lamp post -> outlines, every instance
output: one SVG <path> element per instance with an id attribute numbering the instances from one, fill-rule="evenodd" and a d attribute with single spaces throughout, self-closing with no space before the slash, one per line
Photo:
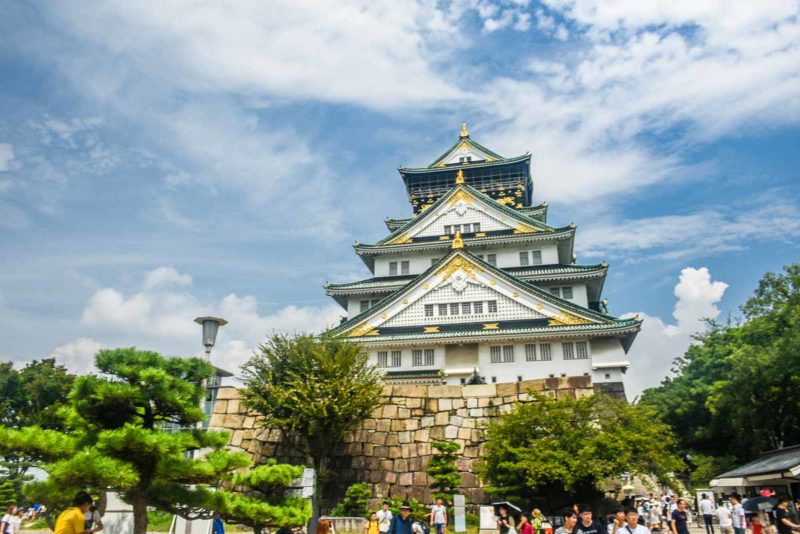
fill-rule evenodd
<path id="1" fill-rule="evenodd" d="M 221 318 L 213 317 L 197 317 L 194 321 L 202 326 L 202 337 L 205 350 L 206 359 L 210 362 L 210 355 L 216 339 L 219 327 L 227 324 L 227 321 Z"/>

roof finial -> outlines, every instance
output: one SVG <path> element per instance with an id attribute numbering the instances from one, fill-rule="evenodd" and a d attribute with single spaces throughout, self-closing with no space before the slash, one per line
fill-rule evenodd
<path id="1" fill-rule="evenodd" d="M 456 176 L 455 184 L 464 184 L 465 182 L 464 174 L 462 169 L 459 169 Z"/>
<path id="2" fill-rule="evenodd" d="M 469 136 L 466 122 L 462 122 L 460 134 L 461 139 Z"/>
<path id="3" fill-rule="evenodd" d="M 461 236 L 461 232 L 457 230 L 455 234 L 454 238 L 452 242 L 452 249 L 455 250 L 459 249 L 463 249 L 464 247 L 463 241 Z"/>

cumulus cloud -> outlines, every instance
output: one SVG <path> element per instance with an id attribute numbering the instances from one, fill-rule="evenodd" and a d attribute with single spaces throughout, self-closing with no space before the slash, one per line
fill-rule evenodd
<path id="1" fill-rule="evenodd" d="M 658 317 L 640 314 L 644 321 L 643 326 L 629 353 L 631 366 L 625 379 L 626 391 L 630 400 L 636 397 L 646 388 L 658 385 L 670 372 L 672 362 L 677 357 L 683 355 L 691 343 L 691 335 L 703 330 L 703 319 L 716 319 L 720 312 L 717 306 L 728 287 L 726 283 L 719 281 L 712 281 L 710 271 L 705 267 L 697 268 L 687 267 L 682 270 L 674 291 L 677 300 L 673 313 L 676 322 L 668 325 Z M 625 314 L 627 318 L 635 314 Z"/>
<path id="2" fill-rule="evenodd" d="M 83 337 L 57 347 L 52 351 L 48 357 L 55 358 L 56 362 L 65 366 L 72 372 L 82 374 L 90 372 L 94 369 L 94 358 L 96 354 L 102 347 L 100 343 L 90 338 Z"/>
<path id="3" fill-rule="evenodd" d="M 198 316 L 210 315 L 223 317 L 230 323 L 222 329 L 213 354 L 213 363 L 237 373 L 239 367 L 266 337 L 274 332 L 297 333 L 316 333 L 336 324 L 343 313 L 339 305 L 311 306 L 288 305 L 271 313 L 260 313 L 258 300 L 254 296 L 229 294 L 217 302 L 203 302 L 188 291 L 192 277 L 173 268 L 162 266 L 145 273 L 142 290 L 128 295 L 114 288 L 102 288 L 92 295 L 82 313 L 81 324 L 90 329 L 99 340 L 114 340 L 102 343 L 106 346 L 139 346 L 176 354 L 198 354 L 199 328 L 192 320 Z"/>

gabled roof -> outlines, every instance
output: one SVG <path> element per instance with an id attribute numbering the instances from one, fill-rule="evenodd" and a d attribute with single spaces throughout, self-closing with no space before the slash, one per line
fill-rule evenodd
<path id="1" fill-rule="evenodd" d="M 525 154 L 520 156 L 509 158 L 502 158 L 502 159 L 473 162 L 467 163 L 433 167 L 429 166 L 416 168 L 412 167 L 399 167 L 399 171 L 402 176 L 417 174 L 425 174 L 437 171 L 463 169 L 512 164 L 531 160 L 531 154 Z"/>
<path id="2" fill-rule="evenodd" d="M 773 450 L 765 453 L 752 461 L 715 477 L 717 479 L 754 476 L 770 473 L 775 473 L 779 476 L 785 472 L 790 471 L 800 471 L 800 445 L 796 445 L 785 448 Z M 800 473 L 797 473 L 793 475 L 796 476 Z"/>
<path id="3" fill-rule="evenodd" d="M 509 224 L 517 233 L 552 232 L 558 230 L 537 219 L 528 216 L 495 200 L 476 189 L 464 183 L 454 185 L 452 189 L 438 199 L 428 208 L 408 220 L 405 224 L 389 234 L 386 238 L 380 240 L 376 245 L 410 243 L 413 236 L 408 234 L 427 219 L 437 217 L 436 211 L 446 203 L 460 200 L 471 201 L 476 201 L 491 209 L 497 210 L 510 219 L 517 222 L 517 225 Z"/>
<path id="4" fill-rule="evenodd" d="M 492 161 L 505 160 L 506 158 L 494 152 L 473 140 L 468 135 L 463 135 L 450 147 L 446 151 L 430 164 L 429 163 L 428 168 L 441 167 L 445 166 L 444 162 L 455 152 L 459 151 L 463 148 L 471 149 L 478 153 L 486 156 L 484 161 Z"/>
<path id="5" fill-rule="evenodd" d="M 532 320 L 523 322 L 498 320 L 494 323 L 483 323 L 478 334 L 476 324 L 467 323 L 435 327 L 428 326 L 393 328 L 388 328 L 385 334 L 398 339 L 410 339 L 417 336 L 436 338 L 441 337 L 458 337 L 467 334 L 458 327 L 466 328 L 470 335 L 490 336 L 524 332 L 541 333 L 573 333 L 606 332 L 610 335 L 626 335 L 630 341 L 622 343 L 627 350 L 641 323 L 638 319 L 621 320 L 577 305 L 557 297 L 544 290 L 523 281 L 481 260 L 463 249 L 454 249 L 447 257 L 421 274 L 403 288 L 379 301 L 376 305 L 331 330 L 334 335 L 344 335 L 349 339 L 369 341 L 384 340 L 381 325 L 404 310 L 409 305 L 437 287 L 444 283 L 457 272 L 465 273 L 482 284 L 498 288 L 496 280 L 500 279 L 515 289 L 512 296 L 528 307 L 535 301 L 535 311 L 531 311 Z"/>

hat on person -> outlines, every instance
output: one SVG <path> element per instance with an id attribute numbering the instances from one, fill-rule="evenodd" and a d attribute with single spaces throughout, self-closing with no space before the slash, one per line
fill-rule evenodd
<path id="1" fill-rule="evenodd" d="M 412 509 L 408 501 L 403 501 L 402 505 L 400 508 L 400 510 L 406 510 L 411 511 Z"/>

